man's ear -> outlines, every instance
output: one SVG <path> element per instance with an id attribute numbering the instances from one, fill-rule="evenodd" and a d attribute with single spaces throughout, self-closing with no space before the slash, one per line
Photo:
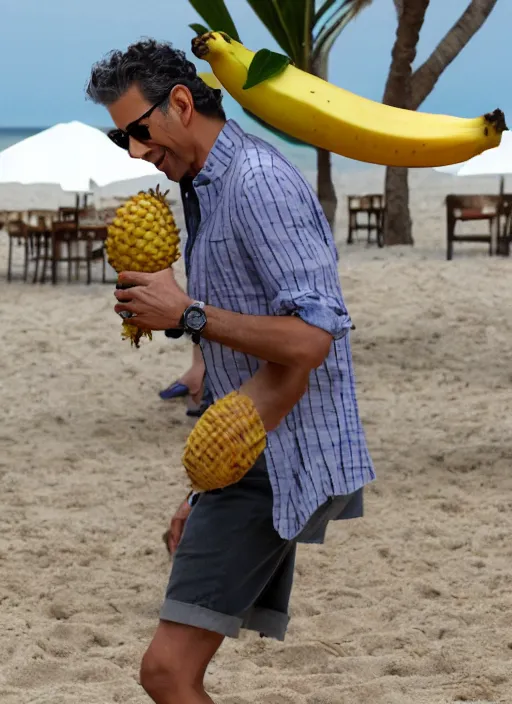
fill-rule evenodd
<path id="1" fill-rule="evenodd" d="M 194 109 L 194 101 L 191 92 L 186 86 L 180 85 L 176 85 L 172 90 L 170 94 L 170 105 L 175 113 L 178 115 L 184 126 L 188 125 L 192 117 Z"/>

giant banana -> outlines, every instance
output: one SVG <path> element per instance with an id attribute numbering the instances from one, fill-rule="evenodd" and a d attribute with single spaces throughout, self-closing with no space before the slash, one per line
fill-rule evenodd
<path id="1" fill-rule="evenodd" d="M 278 74 L 248 89 L 244 89 L 249 67 L 255 54 L 243 45 L 220 32 L 211 32 L 193 39 L 192 50 L 196 56 L 207 61 L 218 80 L 239 104 L 272 126 L 306 143 L 360 161 L 390 166 L 415 167 L 433 167 L 459 163 L 500 144 L 502 132 L 507 129 L 504 116 L 500 110 L 472 119 L 424 113 L 395 108 L 361 97 L 290 65 Z"/>

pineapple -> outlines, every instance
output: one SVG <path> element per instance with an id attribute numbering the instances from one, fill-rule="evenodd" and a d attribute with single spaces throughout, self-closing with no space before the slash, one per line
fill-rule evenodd
<path id="1" fill-rule="evenodd" d="M 134 271 L 150 273 L 156 272 L 171 266 L 180 257 L 179 242 L 179 231 L 166 198 L 168 192 L 161 193 L 158 185 L 156 190 L 142 191 L 128 200 L 116 210 L 116 216 L 108 228 L 108 234 L 105 244 L 108 261 L 118 274 L 123 271 Z M 123 339 L 129 339 L 137 348 L 142 335 L 152 339 L 151 332 L 140 331 L 136 326 L 129 324 L 129 317 L 123 320 Z"/>
<path id="2" fill-rule="evenodd" d="M 209 407 L 201 417 L 188 437 L 182 460 L 193 489 L 197 491 L 208 491 L 226 487 L 240 480 L 254 464 L 266 446 L 266 431 L 260 416 L 251 399 L 246 395 L 233 391 Z"/>

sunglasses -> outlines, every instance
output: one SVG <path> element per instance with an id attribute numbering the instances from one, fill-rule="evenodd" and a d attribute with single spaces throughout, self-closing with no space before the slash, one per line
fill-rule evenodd
<path id="1" fill-rule="evenodd" d="M 129 152 L 130 138 L 143 143 L 151 140 L 151 134 L 148 126 L 140 124 L 141 121 L 150 117 L 154 110 L 162 105 L 168 98 L 168 93 L 165 97 L 156 103 L 147 111 L 137 119 L 129 124 L 125 130 L 113 129 L 107 133 L 109 138 L 119 147 Z"/>

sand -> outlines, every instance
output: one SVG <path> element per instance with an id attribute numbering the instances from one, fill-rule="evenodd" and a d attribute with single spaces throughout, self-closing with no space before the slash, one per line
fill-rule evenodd
<path id="1" fill-rule="evenodd" d="M 357 328 L 352 337 L 360 405 L 379 480 L 367 490 L 365 519 L 331 525 L 325 546 L 300 546 L 289 636 L 283 645 L 250 634 L 225 643 L 208 672 L 207 685 L 214 700 L 222 704 L 441 704 L 460 701 L 510 702 L 512 646 L 512 550 L 509 543 L 512 526 L 512 322 L 507 281 L 512 260 L 488 257 L 485 246 L 459 245 L 453 262 L 445 262 L 443 197 L 446 192 L 496 192 L 498 182 L 456 181 L 427 172 L 412 174 L 416 247 L 381 250 L 361 243 L 345 246 L 345 194 L 379 190 L 381 174 L 369 172 L 340 178 L 340 266 L 345 297 Z M 0 305 L 2 328 L 0 435 L 0 701 L 4 704 L 141 704 L 148 701 L 138 683 L 138 662 L 153 633 L 170 566 L 161 538 L 171 512 L 187 491 L 179 456 L 191 426 L 182 403 L 162 403 L 156 392 L 188 367 L 191 347 L 158 334 L 137 351 L 121 341 L 111 285 L 5 283 L 6 236 L 0 238 Z M 0 191 L 0 207 L 17 207 L 21 195 L 13 186 Z M 30 197 L 33 205 L 44 195 L 36 190 Z"/>

